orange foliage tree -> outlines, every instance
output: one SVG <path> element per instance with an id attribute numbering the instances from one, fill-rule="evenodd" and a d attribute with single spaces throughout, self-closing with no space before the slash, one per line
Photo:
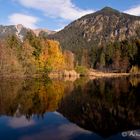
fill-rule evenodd
<path id="1" fill-rule="evenodd" d="M 48 70 L 56 71 L 64 69 L 65 64 L 64 57 L 62 53 L 61 48 L 59 42 L 51 40 L 47 40 L 45 43 L 44 48 L 43 48 L 39 58 L 39 64 L 41 68 Z"/>

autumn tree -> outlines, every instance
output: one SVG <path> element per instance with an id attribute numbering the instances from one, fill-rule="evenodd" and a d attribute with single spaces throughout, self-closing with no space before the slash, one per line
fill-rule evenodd
<path id="1" fill-rule="evenodd" d="M 38 59 L 41 52 L 42 46 L 41 42 L 41 38 L 37 37 L 33 32 L 29 31 L 26 36 L 25 39 L 26 40 L 28 40 L 30 45 L 34 48 L 33 55 L 34 55 L 36 59 Z"/>
<path id="2" fill-rule="evenodd" d="M 22 74 L 22 67 L 17 58 L 15 54 L 12 49 L 7 47 L 3 42 L 0 42 L 0 51 L 1 49 L 0 54 L 0 74 L 5 75 L 18 74 Z"/>
<path id="3" fill-rule="evenodd" d="M 75 58 L 74 54 L 70 51 L 69 50 L 65 50 L 64 53 L 65 69 L 66 68 L 68 70 L 73 70 L 74 68 L 74 62 Z"/>
<path id="4" fill-rule="evenodd" d="M 24 42 L 22 46 L 21 52 L 20 61 L 23 67 L 24 74 L 34 74 L 36 72 L 35 57 L 33 56 L 34 48 L 30 45 L 28 40 L 24 41 Z"/>
<path id="5" fill-rule="evenodd" d="M 64 59 L 61 49 L 59 42 L 51 40 L 47 40 L 44 47 L 43 48 L 41 54 L 39 58 L 40 63 L 40 67 L 42 67 L 45 69 L 43 70 L 52 71 L 50 70 L 56 71 L 64 69 L 65 65 Z"/>
<path id="6" fill-rule="evenodd" d="M 21 42 L 18 38 L 17 36 L 13 35 L 12 36 L 8 36 L 6 39 L 6 41 L 7 47 L 11 48 L 14 49 L 12 48 L 17 48 L 21 47 Z"/>

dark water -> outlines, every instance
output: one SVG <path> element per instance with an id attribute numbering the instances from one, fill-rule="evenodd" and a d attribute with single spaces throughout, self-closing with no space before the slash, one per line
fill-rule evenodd
<path id="1" fill-rule="evenodd" d="M 140 140 L 140 78 L 134 77 L 129 78 L 121 78 L 103 79 L 89 80 L 84 78 L 71 81 L 62 80 L 38 79 L 25 79 L 27 80 L 19 79 L 0 79 L 0 140 L 105 140 Z"/>

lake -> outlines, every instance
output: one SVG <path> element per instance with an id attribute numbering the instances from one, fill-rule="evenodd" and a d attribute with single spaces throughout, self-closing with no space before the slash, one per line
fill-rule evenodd
<path id="1" fill-rule="evenodd" d="M 48 78 L 44 79 L 0 79 L 0 140 L 105 140 L 140 140 L 140 78 L 136 77 L 123 77 L 121 78 L 103 78 L 90 80 L 86 78 L 74 79 L 56 79 L 52 80 Z"/>

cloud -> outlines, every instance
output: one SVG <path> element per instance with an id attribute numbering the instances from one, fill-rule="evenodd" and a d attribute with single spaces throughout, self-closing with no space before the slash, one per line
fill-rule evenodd
<path id="1" fill-rule="evenodd" d="M 32 120 L 28 121 L 25 117 L 26 116 L 23 116 L 19 118 L 15 118 L 15 117 L 9 120 L 8 125 L 13 128 L 17 128 L 28 127 L 34 125 L 35 125 L 35 124 L 34 120 Z"/>
<path id="2" fill-rule="evenodd" d="M 62 27 L 54 30 L 57 32 L 62 31 L 60 30 L 64 29 L 64 27 L 65 25 Z"/>
<path id="3" fill-rule="evenodd" d="M 140 5 L 133 7 L 123 12 L 133 15 L 140 16 Z"/>
<path id="4" fill-rule="evenodd" d="M 15 24 L 21 24 L 25 26 L 25 27 L 32 28 L 36 28 L 37 27 L 36 24 L 39 20 L 37 17 L 27 15 L 20 13 L 14 13 L 8 17 L 10 25 L 11 24 L 17 25 Z"/>
<path id="5" fill-rule="evenodd" d="M 94 12 L 93 10 L 84 10 L 79 8 L 72 3 L 72 0 L 14 0 L 20 3 L 22 5 L 27 8 L 31 8 L 36 9 L 41 11 L 47 16 L 57 18 L 61 18 L 67 20 L 74 20 L 84 15 Z"/>

